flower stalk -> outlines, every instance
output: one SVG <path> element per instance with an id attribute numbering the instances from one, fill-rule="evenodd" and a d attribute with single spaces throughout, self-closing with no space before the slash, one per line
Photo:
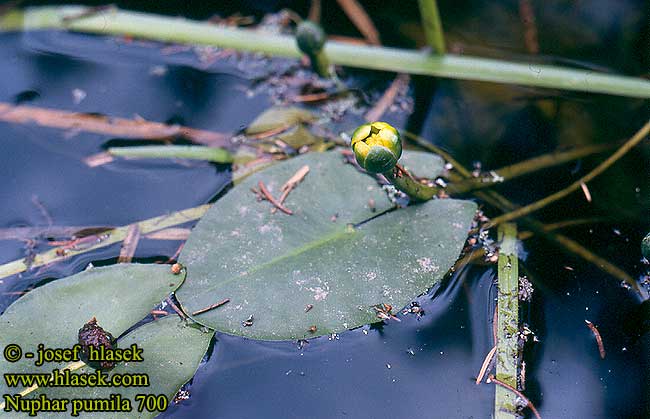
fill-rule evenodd
<path id="1" fill-rule="evenodd" d="M 312 70 L 322 77 L 327 77 L 331 74 L 329 61 L 324 51 L 324 47 L 326 40 L 326 36 L 322 28 L 313 22 L 309 21 L 303 21 L 298 26 L 296 30 L 296 42 L 300 50 L 309 58 Z"/>
<path id="2" fill-rule="evenodd" d="M 408 195 L 410 199 L 419 202 L 430 200 L 437 194 L 438 189 L 419 182 L 402 167 L 397 164 L 402 152 L 402 146 L 399 132 L 388 123 L 376 121 L 359 126 L 352 135 L 351 144 L 357 162 L 362 168 L 371 173 L 382 174 L 399 190 Z"/>

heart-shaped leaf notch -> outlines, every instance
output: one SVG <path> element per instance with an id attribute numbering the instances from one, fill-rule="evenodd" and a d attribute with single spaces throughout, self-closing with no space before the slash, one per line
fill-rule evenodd
<path id="1" fill-rule="evenodd" d="M 389 212 L 394 206 L 376 180 L 345 163 L 339 152 L 307 154 L 276 165 L 252 175 L 215 203 L 195 228 L 185 246 L 179 259 L 187 269 L 187 278 L 176 294 L 187 313 L 196 312 L 228 297 L 231 303 L 195 316 L 197 321 L 222 332 L 258 339 L 278 340 L 304 338 L 339 332 L 377 321 L 376 306 L 384 304 L 399 309 L 443 278 L 460 253 L 476 209 L 474 202 L 449 199 L 439 199 Z M 275 197 L 280 197 L 283 184 L 306 165 L 310 171 L 299 185 L 289 193 L 283 204 L 293 215 L 275 211 L 268 200 L 258 200 L 251 190 L 262 186 Z M 429 153 L 406 152 L 401 162 L 419 176 L 436 177 L 442 169 L 442 159 Z"/>

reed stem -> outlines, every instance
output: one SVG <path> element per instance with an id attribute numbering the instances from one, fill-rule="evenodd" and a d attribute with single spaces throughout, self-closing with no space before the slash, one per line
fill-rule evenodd
<path id="1" fill-rule="evenodd" d="M 446 50 L 445 43 L 444 34 L 438 8 L 436 0 L 419 0 L 419 4 L 422 24 L 423 26 L 428 44 L 437 55 L 445 54 Z"/>
<path id="2" fill-rule="evenodd" d="M 416 51 L 374 46 L 354 45 L 330 40 L 323 50 L 333 64 L 377 70 L 460 79 L 523 85 L 643 98 L 650 98 L 650 81 L 639 78 L 603 74 L 593 71 L 570 69 L 533 63 L 517 63 L 499 60 L 450 54 L 434 55 Z M 268 33 L 263 31 L 221 27 L 198 21 L 121 10 L 113 8 L 95 10 L 76 6 L 53 6 L 49 7 L 36 7 L 11 11 L 0 17 L 0 30 L 25 30 L 58 29 L 107 35 L 130 36 L 166 42 L 204 45 L 264 53 L 271 55 L 297 58 L 301 56 L 293 37 Z"/>

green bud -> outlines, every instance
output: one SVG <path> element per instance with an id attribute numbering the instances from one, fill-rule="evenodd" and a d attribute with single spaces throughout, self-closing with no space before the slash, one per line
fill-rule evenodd
<path id="1" fill-rule="evenodd" d="M 303 21 L 297 26 L 296 35 L 297 45 L 302 52 L 309 56 L 315 55 L 322 50 L 326 40 L 326 36 L 322 28 L 318 25 L 310 21 Z"/>
<path id="2" fill-rule="evenodd" d="M 650 233 L 648 233 L 644 238 L 642 241 L 641 246 L 642 253 L 645 258 L 649 260 L 650 260 Z"/>
<path id="3" fill-rule="evenodd" d="M 373 173 L 384 173 L 389 171 L 394 168 L 402 153 L 402 148 L 400 136 L 397 130 L 389 124 L 384 122 L 372 122 L 358 127 L 352 135 L 351 146 L 355 154 L 355 157 L 359 165 L 367 171 Z"/>

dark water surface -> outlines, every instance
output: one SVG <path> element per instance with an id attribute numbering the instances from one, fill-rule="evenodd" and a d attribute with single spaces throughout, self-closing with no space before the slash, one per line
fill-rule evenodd
<path id="1" fill-rule="evenodd" d="M 170 408 L 162 417 L 277 418 L 456 418 L 490 418 L 495 390 L 489 384 L 473 384 L 484 357 L 492 346 L 495 268 L 475 265 L 459 270 L 441 287 L 418 299 L 425 311 L 424 317 L 400 316 L 402 323 L 368 326 L 333 337 L 316 338 L 301 349 L 295 342 L 261 342 L 217 334 L 207 358 L 188 387 L 192 398 Z M 67 110 L 176 123 L 226 133 L 237 132 L 272 103 L 267 94 L 254 89 L 254 78 L 291 64 L 277 60 L 270 64 L 250 57 L 223 59 L 206 64 L 191 50 L 166 54 L 160 44 L 55 32 L 0 34 L 0 101 Z M 523 243 L 526 272 L 536 288 L 523 319 L 540 341 L 526 344 L 527 377 L 525 390 L 544 418 L 650 418 L 650 338 L 647 315 L 637 296 L 606 274 L 536 239 Z M 127 140 L 82 132 L 68 133 L 49 128 L 0 122 L 0 228 L 58 225 L 117 226 L 209 202 L 230 184 L 229 168 L 198 162 L 120 160 L 92 169 L 82 159 Z M 620 140 L 633 133 L 647 117 L 647 102 L 625 99 L 415 78 L 411 84 L 415 105 L 413 113 L 391 112 L 384 119 L 424 134 L 465 163 L 481 160 L 486 168 L 494 168 L 567 145 Z M 593 185 L 594 204 L 586 204 L 579 194 L 538 214 L 549 221 L 598 215 L 613 217 L 611 222 L 567 230 L 567 234 L 637 277 L 649 269 L 640 262 L 639 240 L 650 226 L 647 162 L 650 148 L 646 142 Z M 565 14 L 592 24 L 591 38 L 574 28 L 575 45 L 585 38 L 583 50 L 566 47 L 563 55 L 633 75 L 648 62 L 644 53 L 630 59 L 637 41 L 647 35 L 638 26 L 644 9 L 635 2 L 617 2 L 617 14 L 605 16 L 579 8 L 562 12 L 558 1 L 540 11 L 539 19 L 560 25 Z M 118 244 L 45 268 L 0 280 L 0 312 L 29 287 L 81 271 L 88 264 L 113 264 L 119 252 Z M 531 202 L 584 175 L 598 160 L 586 159 L 501 188 L 514 202 Z M 35 241 L 0 240 L 0 264 L 50 249 L 43 238 Z M 136 252 L 136 261 L 163 261 L 174 254 L 181 242 L 142 240 Z M 487 35 L 485 51 L 523 53 L 521 46 L 513 44 L 506 29 Z M 476 21 L 450 9 L 451 37 L 472 39 Z M 347 74 L 358 86 L 381 92 L 390 76 L 351 71 Z M 608 355 L 601 361 L 593 334 L 585 325 L 586 318 L 599 326 Z M 464 2 L 477 10 L 474 19 L 501 15 L 483 3 Z M 595 53 L 600 41 L 617 46 L 615 59 Z M 409 44 L 396 28 L 388 28 L 387 42 Z M 555 54 L 562 42 L 550 43 L 550 34 L 540 45 Z M 85 91 L 85 98 L 75 104 L 73 90 Z M 269 10 L 243 3 L 259 15 Z M 502 2 L 506 12 L 517 2 Z M 597 2 L 603 7 L 614 7 L 612 2 Z M 269 8 L 275 10 L 281 5 L 270 1 Z M 332 21 L 343 27 L 338 14 Z M 378 11 L 380 22 L 388 12 Z"/>

